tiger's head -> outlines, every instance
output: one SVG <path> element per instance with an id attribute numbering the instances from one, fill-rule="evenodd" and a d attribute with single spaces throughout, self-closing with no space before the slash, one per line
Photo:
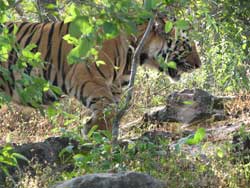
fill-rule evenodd
<path id="1" fill-rule="evenodd" d="M 200 67 L 201 63 L 199 55 L 194 41 L 189 40 L 185 32 L 179 31 L 177 36 L 174 27 L 170 33 L 165 33 L 164 29 L 165 25 L 165 20 L 161 18 L 155 19 L 153 28 L 143 48 L 140 58 L 140 65 L 144 64 L 156 68 L 161 72 L 163 71 L 170 76 L 173 80 L 178 81 L 180 78 L 182 73 L 186 72 L 190 72 Z M 164 66 L 156 61 L 159 56 L 163 58 L 166 63 L 172 61 L 175 63 L 175 66 Z M 144 30 L 145 32 L 145 25 Z"/>

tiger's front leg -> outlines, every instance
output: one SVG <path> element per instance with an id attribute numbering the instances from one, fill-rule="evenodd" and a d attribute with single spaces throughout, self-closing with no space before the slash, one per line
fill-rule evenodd
<path id="1" fill-rule="evenodd" d="M 104 99 L 96 99 L 98 100 L 94 102 L 96 103 L 92 105 L 94 107 L 91 107 L 92 114 L 91 118 L 85 125 L 84 130 L 84 134 L 87 134 L 93 126 L 97 125 L 99 130 L 112 130 L 112 122 L 114 114 L 115 108 L 115 104 L 112 102 L 108 100 Z"/>
<path id="2" fill-rule="evenodd" d="M 115 114 L 115 110 L 119 101 L 121 92 L 116 89 L 110 88 L 106 86 L 101 86 L 97 84 L 92 83 L 87 85 L 86 89 L 88 88 L 91 95 L 87 97 L 86 106 L 91 109 L 92 113 L 92 117 L 91 118 L 85 125 L 83 132 L 86 135 L 90 130 L 93 126 L 97 125 L 99 130 L 112 130 L 112 126 L 113 118 Z"/>

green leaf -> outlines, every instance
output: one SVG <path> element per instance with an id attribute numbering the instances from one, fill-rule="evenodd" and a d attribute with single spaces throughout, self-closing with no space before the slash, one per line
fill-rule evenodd
<path id="1" fill-rule="evenodd" d="M 45 6 L 47 7 L 45 8 L 49 9 L 53 10 L 53 9 L 57 8 L 57 5 L 51 3 Z"/>
<path id="2" fill-rule="evenodd" d="M 50 88 L 55 94 L 60 95 L 62 94 L 62 92 L 61 88 L 60 88 L 56 86 L 50 85 Z"/>
<path id="3" fill-rule="evenodd" d="M 2 149 L 2 153 L 8 152 L 13 150 L 12 146 L 8 145 L 7 145 Z"/>
<path id="4" fill-rule="evenodd" d="M 206 135 L 205 130 L 204 128 L 199 128 L 196 132 L 194 136 L 193 137 L 188 139 L 187 141 L 186 139 L 186 143 L 192 145 L 200 143 L 205 136 Z"/>
<path id="5" fill-rule="evenodd" d="M 50 87 L 50 84 L 48 83 L 44 85 L 43 88 L 43 92 L 45 92 L 49 91 Z"/>
<path id="6" fill-rule="evenodd" d="M 167 63 L 167 67 L 174 69 L 177 69 L 177 66 L 175 62 L 174 61 L 170 61 Z"/>
<path id="7" fill-rule="evenodd" d="M 245 42 L 242 46 L 242 49 L 245 50 L 247 46 L 247 44 Z"/>
<path id="8" fill-rule="evenodd" d="M 162 0 L 145 0 L 144 3 L 144 8 L 147 10 L 151 10 L 156 8 L 157 6 L 161 1 Z"/>
<path id="9" fill-rule="evenodd" d="M 87 35 L 91 33 L 93 31 L 93 27 L 92 24 L 89 23 L 88 17 L 84 16 L 78 16 L 70 23 L 69 30 L 69 34 L 74 37 L 79 38 L 83 33 L 83 35 Z"/>
<path id="10" fill-rule="evenodd" d="M 97 130 L 99 126 L 98 125 L 94 125 L 90 130 L 87 135 L 88 138 L 92 137 L 93 133 Z"/>
<path id="11" fill-rule="evenodd" d="M 70 12 L 70 16 L 66 17 L 64 20 L 65 24 L 66 23 L 73 21 L 77 16 L 80 16 L 80 13 L 78 9 L 74 3 L 70 5 L 68 9 L 68 12 Z"/>
<path id="12" fill-rule="evenodd" d="M 52 117 L 56 115 L 57 113 L 57 111 L 55 107 L 51 106 L 49 106 L 47 110 L 47 113 L 49 117 Z"/>
<path id="13" fill-rule="evenodd" d="M 10 175 L 7 167 L 5 166 L 0 165 L 0 169 L 4 172 L 4 174 L 10 177 L 12 175 Z"/>
<path id="14" fill-rule="evenodd" d="M 83 37 L 85 38 L 81 38 L 78 46 L 77 46 L 73 49 L 72 49 L 67 58 L 69 64 L 73 64 L 74 63 L 79 62 L 82 57 L 87 57 L 87 55 L 90 50 L 94 45 L 94 42 L 93 41 L 88 39 L 89 38 Z"/>
<path id="15" fill-rule="evenodd" d="M 29 162 L 29 161 L 24 155 L 17 153 L 13 153 L 12 155 L 16 158 L 21 159 L 25 161 Z"/>
<path id="16" fill-rule="evenodd" d="M 64 34 L 63 38 L 66 42 L 67 41 L 68 44 L 72 44 L 76 46 L 80 43 L 79 42 L 78 39 L 74 37 L 69 34 L 65 35 Z"/>
<path id="17" fill-rule="evenodd" d="M 60 159 L 65 153 L 69 153 L 69 154 L 73 153 L 74 146 L 70 145 L 64 148 L 60 151 L 59 155 Z"/>
<path id="18" fill-rule="evenodd" d="M 133 21 L 129 21 L 125 26 L 126 31 L 128 34 L 135 33 L 136 33 L 137 29 L 136 23 Z"/>
<path id="19" fill-rule="evenodd" d="M 97 67 L 99 67 L 101 65 L 105 65 L 106 63 L 105 62 L 101 60 L 97 60 L 96 63 Z"/>
<path id="20" fill-rule="evenodd" d="M 128 145 L 128 150 L 134 149 L 136 146 L 137 145 L 133 142 L 130 142 Z"/>
<path id="21" fill-rule="evenodd" d="M 186 30 L 189 29 L 190 25 L 188 21 L 183 20 L 179 20 L 175 22 L 176 29 L 177 28 L 182 30 Z"/>
<path id="22" fill-rule="evenodd" d="M 83 161 L 85 156 L 81 154 L 77 154 L 73 156 L 73 159 L 77 162 L 82 162 Z"/>
<path id="23" fill-rule="evenodd" d="M 165 27 L 164 28 L 166 33 L 167 33 L 171 31 L 173 27 L 173 23 L 171 21 L 167 21 L 165 24 Z"/>
<path id="24" fill-rule="evenodd" d="M 17 166 L 17 161 L 12 158 L 5 158 L 2 160 L 0 160 L 0 164 L 1 163 L 11 166 Z"/>
<path id="25" fill-rule="evenodd" d="M 217 150 L 217 155 L 221 158 L 223 158 L 224 154 L 224 152 L 220 149 Z"/>
<path id="26" fill-rule="evenodd" d="M 193 105 L 194 101 L 188 100 L 184 101 L 183 100 L 183 104 L 188 105 Z"/>
<path id="27" fill-rule="evenodd" d="M 117 26 L 113 23 L 111 22 L 105 22 L 103 25 L 103 29 L 107 37 L 108 38 L 112 38 L 114 37 L 119 33 L 118 30 Z"/>
<path id="28" fill-rule="evenodd" d="M 111 140 L 112 138 L 112 133 L 108 130 L 102 130 L 101 133 L 107 138 L 109 139 L 107 140 Z"/>

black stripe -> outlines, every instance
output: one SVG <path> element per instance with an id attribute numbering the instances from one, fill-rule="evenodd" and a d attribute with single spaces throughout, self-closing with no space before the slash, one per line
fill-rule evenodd
<path id="1" fill-rule="evenodd" d="M 45 79 L 50 80 L 51 72 L 53 63 L 51 62 L 50 61 L 47 69 L 47 72 L 45 73 L 48 73 L 44 76 L 46 76 Z M 52 80 L 51 79 L 51 81 L 52 81 Z"/>
<path id="2" fill-rule="evenodd" d="M 75 87 L 71 87 L 69 90 L 69 93 L 71 93 L 71 92 L 74 88 Z"/>
<path id="3" fill-rule="evenodd" d="M 148 55 L 146 53 L 142 53 L 140 56 L 140 65 L 143 65 L 145 62 L 147 58 L 148 60 Z"/>
<path id="4" fill-rule="evenodd" d="M 5 25 L 8 29 L 10 26 L 11 24 L 12 26 L 13 22 L 8 22 L 6 23 L 5 24 Z M 2 25 L 2 24 L 1 23 L 1 25 Z"/>
<path id="5" fill-rule="evenodd" d="M 73 70 L 70 80 L 69 78 L 70 82 L 70 87 L 71 85 L 72 77 L 73 77 L 77 66 L 76 65 L 76 64 L 72 65 L 74 66 L 73 69 Z M 72 90 L 73 88 L 72 86 L 69 90 L 69 92 L 68 90 L 66 94 L 69 94 Z"/>
<path id="6" fill-rule="evenodd" d="M 60 41 L 58 51 L 58 55 L 57 53 L 58 59 L 58 71 L 60 71 L 62 61 L 61 63 L 62 46 L 63 39 L 60 37 L 59 39 Z M 61 32 L 63 24 L 63 22 L 61 22 L 61 24 L 59 28 L 59 36 L 61 36 Z"/>
<path id="7" fill-rule="evenodd" d="M 28 63 L 26 69 L 25 67 L 24 73 L 30 75 L 33 68 L 34 67 L 29 64 Z"/>
<path id="8" fill-rule="evenodd" d="M 57 75 L 56 73 L 55 78 L 52 84 L 56 86 L 58 86 Z"/>
<path id="9" fill-rule="evenodd" d="M 30 22 L 22 22 L 18 28 L 18 29 L 16 33 L 16 36 L 18 34 L 25 25 L 29 23 Z"/>
<path id="10" fill-rule="evenodd" d="M 107 99 L 108 101 L 110 100 L 106 97 L 94 97 L 96 98 L 92 98 L 87 107 L 90 108 L 91 108 L 92 105 L 103 99 Z"/>
<path id="11" fill-rule="evenodd" d="M 121 86 L 123 87 L 129 85 L 129 81 L 122 81 Z"/>
<path id="12" fill-rule="evenodd" d="M 10 76 L 11 80 L 9 84 L 10 91 L 10 95 L 14 94 L 13 93 L 12 89 L 14 89 L 15 85 L 15 80 L 13 70 L 13 66 L 16 62 L 17 58 L 17 55 L 14 49 L 14 47 L 9 54 L 8 61 L 7 60 L 8 64 L 8 69 L 10 73 Z"/>
<path id="13" fill-rule="evenodd" d="M 46 23 L 42 25 L 40 34 L 37 41 L 35 43 L 36 47 L 32 49 L 31 53 L 32 52 L 33 53 L 37 52 L 40 44 L 43 32 L 42 32 L 44 27 L 46 24 Z M 25 73 L 29 75 L 30 75 L 31 72 L 33 68 L 29 63 L 27 67 L 24 71 Z M 28 44 L 27 41 L 26 42 L 25 46 Z M 30 38 L 34 35 L 32 35 L 28 38 Z"/>
<path id="14" fill-rule="evenodd" d="M 64 59 L 63 59 L 61 67 L 61 74 L 63 85 L 62 86 L 62 90 L 65 91 L 66 91 L 65 82 L 66 76 L 64 70 L 64 63 L 66 63 L 68 62 Z M 68 33 L 68 28 L 69 24 L 64 24 L 64 22 L 61 23 L 63 23 L 62 26 L 65 25 L 66 25 L 66 33 Z M 63 33 L 60 33 L 61 37 L 61 41 L 63 45 L 63 38 L 62 40 L 63 36 Z M 59 47 L 62 48 L 62 46 Z"/>
<path id="15" fill-rule="evenodd" d="M 87 62 L 83 64 L 85 64 L 85 67 L 89 73 L 90 75 L 91 73 L 91 71 Z"/>
<path id="16" fill-rule="evenodd" d="M 65 25 L 67 25 L 66 34 L 70 33 L 69 32 L 69 30 L 70 22 Z"/>
<path id="17" fill-rule="evenodd" d="M 87 104 L 87 98 L 89 97 L 80 96 L 80 100 L 85 107 Z"/>
<path id="18" fill-rule="evenodd" d="M 58 60 L 57 58 L 58 62 L 57 61 L 58 65 L 58 72 L 61 74 L 58 74 L 58 76 L 61 75 L 62 81 L 64 84 L 64 78 L 65 80 L 64 75 L 64 68 L 63 63 L 65 63 L 61 60 L 62 48 L 62 39 L 61 38 L 58 40 L 61 40 L 59 45 L 58 56 Z M 61 67 L 61 63 L 62 65 L 62 70 Z"/>
<path id="19" fill-rule="evenodd" d="M 35 23 L 30 31 L 30 35 L 25 42 L 24 48 L 25 47 L 29 44 L 30 44 L 30 42 L 32 38 L 34 35 L 34 34 L 36 27 L 39 23 L 36 23 L 36 25 Z"/>
<path id="20" fill-rule="evenodd" d="M 14 23 L 12 22 L 8 25 L 7 25 L 9 33 L 12 33 L 14 28 Z"/>
<path id="21" fill-rule="evenodd" d="M 79 99 L 82 103 L 82 104 L 86 106 L 87 104 L 87 97 L 84 97 L 84 92 L 83 94 L 84 90 L 84 87 L 87 86 L 85 85 L 91 81 L 86 81 L 81 85 L 80 90 L 80 99 Z"/>
<path id="22" fill-rule="evenodd" d="M 115 66 L 120 67 L 120 61 L 119 60 L 121 59 L 120 55 L 119 48 L 118 44 L 116 42 L 116 48 L 115 46 L 116 50 L 116 58 L 117 56 L 118 57 L 118 61 L 117 63 L 117 58 L 115 59 Z"/>
<path id="23" fill-rule="evenodd" d="M 24 31 L 19 39 L 20 40 L 17 40 L 18 45 L 19 44 L 25 35 L 29 32 L 30 28 L 30 26 L 33 26 L 33 24 L 32 24 L 28 26 Z M 16 33 L 16 35 L 17 35 L 17 34 Z"/>
<path id="24" fill-rule="evenodd" d="M 170 48 L 172 44 L 172 39 L 168 39 L 167 44 L 168 48 Z"/>
<path id="25" fill-rule="evenodd" d="M 97 65 L 95 62 L 95 66 L 97 70 L 102 77 L 106 79 L 105 75 L 104 74 Z"/>
<path id="26" fill-rule="evenodd" d="M 3 24 L 0 24 L 0 33 L 4 32 L 3 31 Z"/>
<path id="27" fill-rule="evenodd" d="M 76 99 L 78 99 L 77 95 L 79 87 L 77 84 L 76 89 L 74 95 Z"/>
<path id="28" fill-rule="evenodd" d="M 30 31 L 30 35 L 25 42 L 24 47 L 26 47 L 29 43 L 30 45 L 30 42 L 33 36 L 34 32 L 34 31 L 36 28 L 36 26 L 40 23 L 35 23 L 37 24 L 33 24 L 31 30 Z M 30 64 L 28 64 L 24 71 L 24 73 L 28 74 L 29 76 L 33 68 L 33 65 L 32 67 Z M 34 51 L 34 49 L 31 50 Z"/>
<path id="29" fill-rule="evenodd" d="M 44 33 L 43 34 L 43 29 L 46 25 L 48 23 L 44 23 L 41 28 L 40 37 L 39 35 L 38 41 L 34 44 L 36 44 L 38 50 L 41 40 L 41 39 Z"/>
<path id="30" fill-rule="evenodd" d="M 8 71 L 8 69 L 1 67 L 5 70 L 1 71 L 0 72 L 0 80 L 1 78 L 0 83 L 0 88 L 5 91 L 8 92 L 4 89 L 7 89 L 3 86 L 6 84 L 7 84 L 9 93 L 11 96 L 13 92 L 12 91 L 13 88 L 12 88 L 10 84 L 12 83 L 10 83 L 10 79 L 9 77 L 10 71 L 6 73 L 8 74 L 5 76 L 4 75 L 5 73 L 3 72 Z M 0 62 L 0 66 L 2 63 L 3 62 Z"/>
<path id="31" fill-rule="evenodd" d="M 116 69 L 120 67 L 120 59 L 121 59 L 118 46 L 117 43 L 115 43 L 116 45 L 115 49 L 116 47 L 116 54 L 114 62 L 115 62 L 114 65 L 115 63 L 114 72 L 113 80 L 114 82 L 117 76 L 117 74 Z"/>
<path id="32" fill-rule="evenodd" d="M 122 92 L 116 91 L 117 92 L 113 91 L 112 90 L 112 94 L 115 95 L 120 95 L 121 93 Z"/>
<path id="33" fill-rule="evenodd" d="M 55 23 L 52 23 L 48 36 L 47 46 L 45 48 L 47 47 L 47 52 L 45 56 L 45 61 L 48 61 L 50 57 L 52 44 L 52 40 L 51 40 L 53 35 L 54 29 L 54 27 Z"/>
<path id="34" fill-rule="evenodd" d="M 123 73 L 123 75 L 130 74 L 130 65 L 132 62 L 132 49 L 130 48 L 129 47 L 126 58 L 126 63 Z"/>
<path id="35" fill-rule="evenodd" d="M 60 35 L 61 35 L 63 24 L 64 26 L 64 21 L 62 21 L 61 23 L 60 21 L 59 34 Z"/>
<path id="36" fill-rule="evenodd" d="M 87 107 L 89 108 L 94 104 L 100 100 L 104 98 L 105 97 L 95 97 L 97 98 L 92 98 L 89 103 Z"/>
<path id="37" fill-rule="evenodd" d="M 63 84 L 61 88 L 64 93 L 67 94 L 65 83 L 64 81 Z"/>
<path id="38" fill-rule="evenodd" d="M 114 82 L 117 76 L 116 68 L 112 69 L 114 70 L 113 80 Z"/>
<path id="39" fill-rule="evenodd" d="M 52 23 L 48 36 L 47 47 L 47 52 L 45 57 L 45 61 L 49 62 L 49 68 L 48 66 L 47 75 L 47 79 L 50 79 L 51 72 L 53 60 L 51 57 L 52 45 L 52 38 L 53 36 L 55 23 Z M 48 61 L 52 61 L 50 62 Z"/>
<path id="40" fill-rule="evenodd" d="M 1 69 L 0 72 L 0 87 L 3 91 L 4 89 L 4 84 L 6 81 L 6 80 L 3 75 Z M 0 66 L 2 63 L 3 62 L 0 62 Z"/>
<path id="41" fill-rule="evenodd" d="M 89 108 L 94 104 L 97 102 L 97 100 L 96 102 L 93 98 L 89 103 L 87 107 Z"/>
<path id="42" fill-rule="evenodd" d="M 66 88 L 65 81 L 66 77 L 67 77 L 64 72 L 64 63 L 66 62 L 62 62 L 62 67 L 61 68 L 62 72 L 61 70 L 62 74 L 62 78 L 63 80 L 62 91 L 66 94 L 68 94 L 69 93 Z M 69 24 L 71 23 L 67 23 L 65 24 L 66 26 L 66 30 L 65 34 L 68 34 L 69 30 Z M 70 68 L 72 68 L 72 66 L 73 66 L 75 65 L 70 65 L 71 67 Z M 71 80 L 73 75 L 72 73 Z M 63 27 L 63 24 L 62 25 Z M 62 40 L 63 42 L 63 39 Z"/>

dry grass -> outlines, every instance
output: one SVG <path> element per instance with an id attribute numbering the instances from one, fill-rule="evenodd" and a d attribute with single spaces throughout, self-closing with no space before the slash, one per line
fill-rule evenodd
<path id="1" fill-rule="evenodd" d="M 21 144 L 24 143 L 37 142 L 44 141 L 46 138 L 59 135 L 60 133 L 60 128 L 69 129 L 76 127 L 85 116 L 89 115 L 88 110 L 84 107 L 77 101 L 73 99 L 66 98 L 61 101 L 61 109 L 58 115 L 52 118 L 52 119 L 47 116 L 43 114 L 38 110 L 25 106 L 14 104 L 10 104 L 9 106 L 5 106 L 0 109 L 0 145 L 4 145 L 4 143 L 9 142 L 17 143 Z M 70 114 L 74 114 L 77 118 L 68 126 L 65 125 L 65 123 L 69 118 L 64 115 L 68 113 Z M 65 114 L 61 113 L 65 111 Z"/>
<path id="2" fill-rule="evenodd" d="M 90 113 L 84 106 L 74 99 L 65 97 L 61 103 L 61 110 L 58 115 L 50 119 L 46 116 L 42 115 L 39 111 L 31 108 L 22 106 L 15 104 L 11 104 L 10 107 L 5 106 L 0 109 L 0 144 L 2 145 L 8 141 L 19 143 L 39 142 L 49 137 L 60 134 L 60 128 L 68 129 L 72 129 L 78 126 L 83 126 L 83 122 L 86 121 L 86 117 L 89 117 Z M 227 101 L 225 105 L 226 114 L 229 116 L 225 121 L 217 122 L 210 120 L 195 125 L 189 126 L 173 123 L 162 123 L 158 125 L 152 124 L 147 127 L 141 127 L 137 125 L 136 126 L 137 131 L 144 129 L 143 131 L 156 130 L 175 132 L 180 132 L 184 129 L 190 130 L 194 130 L 198 127 L 211 128 L 219 127 L 230 124 L 240 122 L 248 124 L 250 115 L 250 96 L 241 92 L 235 99 Z M 169 83 L 161 84 L 153 82 L 156 80 L 147 79 L 144 79 L 144 81 L 137 83 L 133 100 L 133 104 L 128 114 L 122 119 L 122 124 L 128 124 L 129 122 L 138 121 L 142 118 L 144 113 L 151 107 L 163 104 L 168 93 L 170 93 L 167 88 Z M 73 114 L 73 118 L 65 116 L 62 112 Z M 158 76 L 157 80 L 162 80 Z M 72 118 L 72 121 L 67 121 L 71 118 Z"/>
<path id="3" fill-rule="evenodd" d="M 11 104 L 11 107 L 4 107 L 0 109 L 0 146 L 9 141 L 21 144 L 25 143 L 42 141 L 47 138 L 61 134 L 60 127 L 69 130 L 83 124 L 85 118 L 89 113 L 79 102 L 73 99 L 65 98 L 61 103 L 62 109 L 57 116 L 50 118 L 42 115 L 39 111 L 14 104 Z M 234 164 L 229 163 L 225 152 L 225 159 L 218 159 L 217 155 L 215 150 L 209 157 L 211 162 L 205 163 L 206 169 L 203 161 L 196 157 L 188 159 L 178 156 L 173 156 L 172 165 L 169 163 L 167 169 L 162 169 L 168 178 L 167 181 L 174 186 L 178 184 L 181 187 L 206 187 L 211 188 L 216 187 L 227 188 L 225 187 L 240 188 L 249 185 L 245 177 L 245 172 L 250 173 L 250 168 L 241 164 Z M 204 127 L 208 129 L 218 128 L 232 124 L 246 124 L 246 129 L 250 130 L 250 96 L 246 94 L 239 94 L 235 99 L 228 101 L 225 105 L 226 113 L 228 117 L 225 121 L 215 122 L 210 120 L 196 125 L 186 127 L 182 125 L 174 123 L 165 123 L 157 125 L 152 124 L 145 127 L 137 126 L 132 132 L 140 134 L 144 131 L 157 130 L 169 131 L 173 133 L 181 133 L 184 129 L 191 130 L 195 130 L 199 127 Z M 146 110 L 151 107 L 164 104 L 165 98 L 170 92 L 167 88 L 169 83 L 161 85 L 147 79 L 137 84 L 133 100 L 133 105 L 128 113 L 123 119 L 123 124 L 140 119 Z M 37 168 L 40 169 L 35 177 L 26 174 L 19 183 L 19 187 L 29 188 L 38 187 L 48 187 L 48 180 L 53 182 L 58 177 L 50 175 L 54 173 L 48 168 Z M 206 141 L 216 145 L 219 143 L 223 145 L 225 141 L 232 138 L 228 134 L 226 138 L 224 134 L 219 134 L 215 137 L 209 137 Z M 192 163 L 200 167 L 192 172 L 186 166 Z M 72 117 L 65 115 L 62 111 L 73 115 Z M 190 176 L 190 179 L 184 179 L 182 178 Z M 177 183 L 182 181 L 182 185 Z M 71 117 L 72 121 L 69 121 Z"/>

